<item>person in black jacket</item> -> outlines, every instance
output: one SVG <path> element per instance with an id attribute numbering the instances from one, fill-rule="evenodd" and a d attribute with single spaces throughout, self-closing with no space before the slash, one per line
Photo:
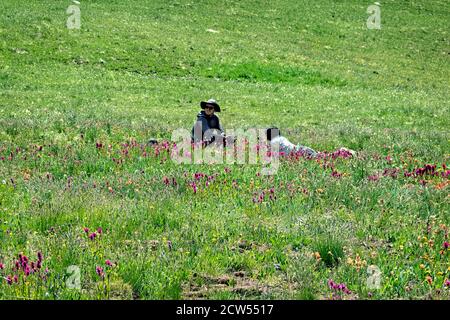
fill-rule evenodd
<path id="1" fill-rule="evenodd" d="M 203 110 L 197 115 L 197 119 L 192 129 L 192 141 L 196 143 L 203 142 L 207 145 L 215 141 L 223 144 L 225 140 L 225 134 L 223 129 L 220 123 L 219 117 L 214 112 L 220 112 L 220 105 L 213 99 L 209 99 L 211 100 L 201 102 L 200 105 Z M 207 133 L 208 129 L 210 131 Z"/>

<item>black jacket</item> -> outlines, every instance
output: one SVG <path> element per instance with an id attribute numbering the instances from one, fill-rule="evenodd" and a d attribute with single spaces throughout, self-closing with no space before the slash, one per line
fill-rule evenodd
<path id="1" fill-rule="evenodd" d="M 216 129 L 218 135 L 220 136 L 224 132 L 222 127 L 218 116 L 214 114 L 211 116 L 207 116 L 203 110 L 197 115 L 197 119 L 192 129 L 191 136 L 193 142 L 203 141 L 204 135 L 207 130 L 212 129 Z M 210 140 L 214 142 L 214 137 Z"/>

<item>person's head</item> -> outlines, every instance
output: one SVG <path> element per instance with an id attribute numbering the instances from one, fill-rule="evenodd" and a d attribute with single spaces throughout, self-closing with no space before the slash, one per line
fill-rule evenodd
<path id="1" fill-rule="evenodd" d="M 207 104 L 204 108 L 204 110 L 206 114 L 206 115 L 210 116 L 214 114 L 215 110 L 213 105 Z"/>
<path id="2" fill-rule="evenodd" d="M 202 109 L 204 109 L 206 115 L 210 116 L 214 114 L 214 112 L 220 112 L 220 107 L 218 103 L 213 99 L 209 99 L 208 101 L 202 101 L 200 104 Z"/>
<path id="3" fill-rule="evenodd" d="M 266 135 L 267 139 L 269 142 L 273 139 L 277 137 L 281 134 L 279 129 L 276 127 L 273 127 L 266 129 Z"/>

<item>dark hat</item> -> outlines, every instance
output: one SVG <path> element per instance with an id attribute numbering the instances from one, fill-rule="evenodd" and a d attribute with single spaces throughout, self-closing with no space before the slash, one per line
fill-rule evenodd
<path id="1" fill-rule="evenodd" d="M 221 111 L 220 107 L 217 102 L 213 99 L 209 99 L 208 101 L 202 101 L 200 104 L 201 108 L 204 109 L 205 109 L 206 105 L 210 105 L 214 106 L 214 108 L 215 112 L 219 112 Z"/>

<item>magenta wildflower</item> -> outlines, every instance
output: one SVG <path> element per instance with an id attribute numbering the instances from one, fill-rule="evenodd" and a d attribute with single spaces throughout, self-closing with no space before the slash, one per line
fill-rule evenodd
<path id="1" fill-rule="evenodd" d="M 195 182 L 193 182 L 189 185 L 192 187 L 194 193 L 197 193 L 197 186 Z"/>
<path id="2" fill-rule="evenodd" d="M 0 263 L 0 270 L 3 270 L 4 268 L 4 264 L 2 263 Z"/>
<path id="3" fill-rule="evenodd" d="M 112 267 L 114 265 L 112 263 L 109 259 L 105 261 L 105 264 L 108 266 Z"/>
<path id="4" fill-rule="evenodd" d="M 443 243 L 443 247 L 446 249 L 448 249 L 450 247 L 450 243 L 446 241 Z"/>
<path id="5" fill-rule="evenodd" d="M 96 268 L 96 272 L 98 275 L 99 276 L 103 278 L 104 276 L 104 272 L 102 267 L 98 266 Z"/>
<path id="6" fill-rule="evenodd" d="M 336 289 L 336 283 L 331 279 L 328 280 L 328 285 L 330 289 Z"/>
<path id="7" fill-rule="evenodd" d="M 328 280 L 328 285 L 331 290 L 333 290 L 336 295 L 333 295 L 335 299 L 336 298 L 340 298 L 339 292 L 341 292 L 349 295 L 351 292 L 346 286 L 344 283 L 337 284 L 331 279 Z"/>
<path id="8" fill-rule="evenodd" d="M 13 279 L 14 283 L 18 283 L 18 276 L 16 275 L 14 275 Z"/>
<path id="9" fill-rule="evenodd" d="M 12 279 L 11 275 L 8 275 L 6 278 L 6 282 L 7 280 L 8 285 L 12 285 L 13 280 Z"/>
<path id="10" fill-rule="evenodd" d="M 103 230 L 100 226 L 97 230 L 97 232 L 99 235 L 103 233 Z"/>
<path id="11" fill-rule="evenodd" d="M 95 233 L 91 233 L 89 236 L 90 240 L 94 240 L 96 238 L 97 234 L 94 232 Z"/>
<path id="12" fill-rule="evenodd" d="M 450 288 L 450 280 L 446 279 L 444 283 L 444 287 L 445 286 Z"/>
<path id="13" fill-rule="evenodd" d="M 329 279 L 327 283 L 328 283 L 329 288 L 333 288 L 334 284 L 333 280 L 331 279 Z"/>
<path id="14" fill-rule="evenodd" d="M 40 251 L 37 253 L 38 261 L 42 261 L 43 260 L 43 256 L 41 252 Z"/>
<path id="15" fill-rule="evenodd" d="M 89 228 L 86 227 L 84 228 L 83 229 L 86 234 L 89 232 Z"/>
<path id="16" fill-rule="evenodd" d="M 337 172 L 339 171 L 333 170 L 331 174 L 332 177 L 336 178 L 340 178 L 342 177 L 342 173 Z"/>

